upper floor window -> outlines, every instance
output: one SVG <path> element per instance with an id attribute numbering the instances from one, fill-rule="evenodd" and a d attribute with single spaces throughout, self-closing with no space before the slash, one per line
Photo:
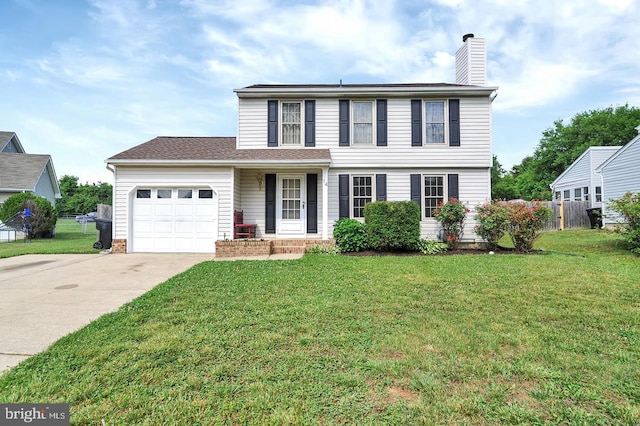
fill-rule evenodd
<path id="1" fill-rule="evenodd" d="M 282 145 L 301 145 L 301 133 L 302 111 L 302 107 L 301 102 L 284 102 L 281 104 L 282 118 L 282 137 L 281 141 Z"/>
<path id="2" fill-rule="evenodd" d="M 411 146 L 418 146 L 440 144 L 447 144 L 450 146 L 460 146 L 460 99 L 438 100 L 428 99 L 430 100 L 413 99 L 411 102 Z"/>
<path id="3" fill-rule="evenodd" d="M 352 103 L 353 109 L 353 128 L 352 132 L 353 136 L 353 144 L 357 145 L 362 144 L 373 144 L 373 101 L 355 101 Z"/>
<path id="4" fill-rule="evenodd" d="M 445 140 L 445 105 L 444 101 L 427 101 L 424 103 L 425 109 L 425 142 L 428 144 L 440 143 L 444 144 Z"/>

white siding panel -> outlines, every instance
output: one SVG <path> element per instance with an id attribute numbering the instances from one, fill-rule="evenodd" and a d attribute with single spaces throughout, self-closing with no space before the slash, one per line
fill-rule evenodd
<path id="1" fill-rule="evenodd" d="M 332 226 L 339 217 L 338 204 L 338 174 L 366 174 L 385 173 L 387 177 L 387 201 L 401 201 L 410 200 L 410 174 L 444 175 L 451 173 L 457 173 L 459 177 L 459 192 L 460 200 L 471 210 L 467 217 L 463 242 L 480 242 L 481 240 L 475 233 L 473 229 L 476 224 L 474 217 L 476 206 L 489 202 L 490 173 L 489 169 L 448 169 L 438 168 L 436 169 L 417 168 L 404 170 L 396 169 L 332 169 L 329 173 L 329 222 L 331 226 L 329 235 L 332 236 Z M 421 237 L 434 239 L 440 228 L 439 223 L 432 218 L 423 218 L 421 222 Z"/>
<path id="2" fill-rule="evenodd" d="M 245 149 L 260 149 L 267 148 L 267 100 L 263 99 L 239 98 L 238 123 L 238 148 Z"/>
<path id="3" fill-rule="evenodd" d="M 640 192 L 640 152 L 640 136 L 638 136 L 625 147 L 623 151 L 602 169 L 602 173 L 604 182 L 603 189 L 603 196 L 605 219 L 605 223 L 615 223 L 618 219 L 614 217 L 608 218 L 607 214 L 614 215 L 614 212 L 609 208 L 610 200 L 619 198 L 628 192 L 636 193 Z"/>
<path id="4" fill-rule="evenodd" d="M 181 167 L 133 167 L 117 166 L 115 175 L 113 217 L 114 239 L 130 239 L 129 217 L 132 213 L 131 194 L 134 188 L 153 187 L 165 187 L 169 188 L 182 187 L 204 187 L 211 186 L 218 194 L 218 239 L 223 239 L 225 234 L 230 236 L 232 232 L 232 223 L 231 184 L 233 172 L 231 168 Z"/>

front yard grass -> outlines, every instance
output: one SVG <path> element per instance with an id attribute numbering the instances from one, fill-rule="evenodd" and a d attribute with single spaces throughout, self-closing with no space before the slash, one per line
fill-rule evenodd
<path id="1" fill-rule="evenodd" d="M 177 424 L 639 424 L 640 418 L 640 259 L 624 251 L 617 236 L 604 231 L 582 230 L 545 233 L 537 245 L 553 252 L 529 255 L 491 255 L 368 257 L 309 255 L 298 261 L 205 262 L 165 282 L 143 296 L 70 335 L 0 377 L 0 402 L 70 402 L 72 424 Z"/>
<path id="2" fill-rule="evenodd" d="M 21 237 L 16 241 L 0 242 L 0 258 L 3 258 L 26 254 L 75 254 L 98 253 L 98 250 L 93 249 L 93 244 L 97 239 L 97 233 L 95 223 L 86 223 L 86 234 L 83 226 L 72 219 L 58 219 L 56 226 L 56 234 L 54 238 L 36 239 L 24 241 Z M 6 232 L 2 236 L 6 238 Z"/>

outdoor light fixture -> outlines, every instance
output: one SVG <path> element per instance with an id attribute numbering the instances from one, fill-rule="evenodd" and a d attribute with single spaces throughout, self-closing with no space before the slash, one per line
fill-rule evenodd
<path id="1" fill-rule="evenodd" d="M 264 182 L 263 174 L 262 173 L 258 173 L 256 177 L 257 179 L 259 190 L 263 190 Z"/>

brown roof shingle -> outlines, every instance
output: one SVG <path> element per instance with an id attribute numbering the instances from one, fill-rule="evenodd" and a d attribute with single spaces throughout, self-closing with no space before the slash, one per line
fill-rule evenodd
<path id="1" fill-rule="evenodd" d="M 250 161 L 280 161 L 331 160 L 330 151 L 326 149 L 305 148 L 293 149 L 236 149 L 236 137 L 174 137 L 160 136 L 111 157 L 106 161 L 117 160 L 141 160 L 150 161 L 154 160 L 171 161 L 222 161 L 226 162 L 233 161 L 245 162 Z"/>

